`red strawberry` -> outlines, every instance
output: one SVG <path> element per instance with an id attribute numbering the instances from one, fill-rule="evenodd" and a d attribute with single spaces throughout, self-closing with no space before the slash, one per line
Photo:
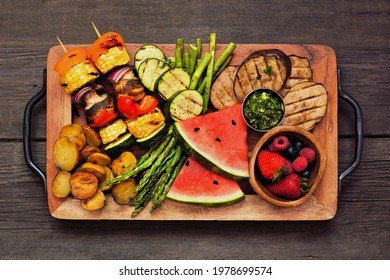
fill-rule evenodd
<path id="1" fill-rule="evenodd" d="M 257 159 L 259 168 L 262 175 L 265 179 L 269 180 L 273 180 L 273 181 L 278 179 L 283 175 L 287 173 L 286 166 L 286 159 L 282 156 L 276 153 L 265 150 L 260 152 Z"/>
<path id="2" fill-rule="evenodd" d="M 295 174 L 289 174 L 278 181 L 277 182 L 273 182 L 268 185 L 268 190 L 275 195 L 283 198 L 290 199 L 295 199 L 299 198 L 302 194 L 308 191 L 307 188 L 307 180 L 305 179 L 301 179 L 298 175 L 294 173 Z"/>

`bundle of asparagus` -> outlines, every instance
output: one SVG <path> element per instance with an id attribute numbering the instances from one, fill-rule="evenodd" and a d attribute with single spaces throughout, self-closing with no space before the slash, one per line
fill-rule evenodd
<path id="1" fill-rule="evenodd" d="M 135 177 L 142 171 L 145 171 L 137 187 L 137 196 L 130 204 L 135 207 L 132 214 L 133 217 L 137 215 L 151 200 L 153 204 L 149 211 L 152 212 L 162 204 L 173 182 L 183 165 L 187 157 L 175 138 L 170 131 L 164 138 L 149 149 L 140 159 L 134 169 L 123 175 L 118 176 L 107 182 L 107 184 L 117 184 L 130 178 Z"/>

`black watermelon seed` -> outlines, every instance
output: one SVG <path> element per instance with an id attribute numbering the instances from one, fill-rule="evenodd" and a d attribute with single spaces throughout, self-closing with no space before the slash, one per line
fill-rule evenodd
<path id="1" fill-rule="evenodd" d="M 185 165 L 188 167 L 190 164 L 190 162 L 188 161 L 186 161 Z"/>
<path id="2" fill-rule="evenodd" d="M 213 183 L 215 185 L 219 185 L 219 182 L 216 180 L 214 180 Z"/>
<path id="3" fill-rule="evenodd" d="M 236 125 L 236 121 L 234 120 L 231 121 L 232 125 L 236 126 L 234 125 Z"/>
<path id="4" fill-rule="evenodd" d="M 221 142 L 221 139 L 217 137 L 218 138 L 215 138 L 216 143 L 217 142 Z"/>
<path id="5" fill-rule="evenodd" d="M 198 127 L 194 128 L 194 132 L 198 132 L 200 129 L 201 128 Z"/>

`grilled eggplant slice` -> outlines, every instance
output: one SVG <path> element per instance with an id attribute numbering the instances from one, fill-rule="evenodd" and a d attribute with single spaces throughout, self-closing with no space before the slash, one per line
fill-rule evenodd
<path id="1" fill-rule="evenodd" d="M 214 107 L 219 110 L 226 108 L 238 103 L 238 100 L 234 92 L 233 86 L 234 82 L 234 78 L 238 67 L 233 65 L 230 65 L 223 70 L 218 76 L 214 82 L 212 86 L 210 96 L 210 100 Z"/>
<path id="2" fill-rule="evenodd" d="M 320 83 L 310 82 L 304 82 L 294 85 L 288 92 L 284 98 L 286 112 L 284 120 L 282 124 L 285 125 L 295 125 L 303 128 L 307 130 L 312 130 L 316 124 L 320 122 L 326 111 L 327 103 L 327 92 L 324 86 Z"/>
<path id="3" fill-rule="evenodd" d="M 290 88 L 299 83 L 308 81 L 312 81 L 312 69 L 309 61 L 306 57 L 302 57 L 294 55 L 290 55 L 289 57 L 291 62 L 291 73 L 282 89 L 278 93 L 283 97 L 286 95 Z"/>
<path id="4" fill-rule="evenodd" d="M 270 49 L 268 50 L 260 50 L 253 53 L 244 60 L 237 70 L 234 82 L 234 92 L 239 102 L 243 101 L 247 94 L 256 89 L 261 88 L 269 88 L 278 91 L 282 88 L 286 80 L 290 75 L 291 71 L 291 61 L 285 53 L 276 49 Z"/>

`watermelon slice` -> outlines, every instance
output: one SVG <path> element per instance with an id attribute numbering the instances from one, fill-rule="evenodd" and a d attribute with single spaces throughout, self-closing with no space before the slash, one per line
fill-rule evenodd
<path id="1" fill-rule="evenodd" d="M 225 206 L 233 204 L 243 200 L 245 196 L 237 182 L 237 181 L 225 178 L 208 170 L 192 158 L 190 156 L 183 166 L 171 187 L 167 195 L 168 198 L 176 201 L 198 205 L 209 206 Z"/>
<path id="2" fill-rule="evenodd" d="M 248 161 L 247 128 L 243 118 L 241 104 L 239 103 L 225 109 L 207 114 L 203 116 L 194 117 L 174 124 L 173 129 L 174 134 L 180 141 L 184 150 L 192 157 L 208 169 L 230 179 L 239 180 L 247 179 L 249 177 L 248 170 L 249 166 Z"/>

